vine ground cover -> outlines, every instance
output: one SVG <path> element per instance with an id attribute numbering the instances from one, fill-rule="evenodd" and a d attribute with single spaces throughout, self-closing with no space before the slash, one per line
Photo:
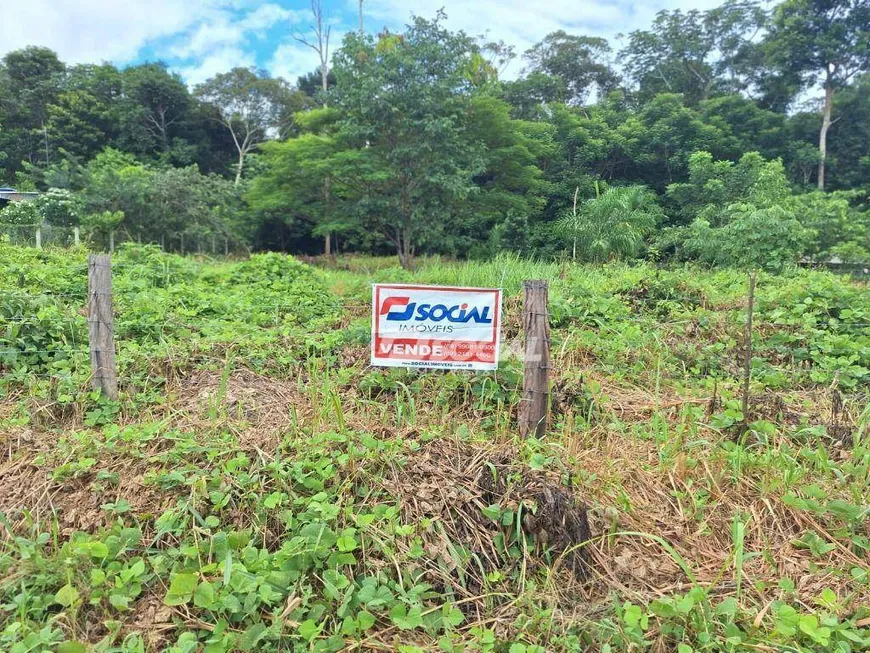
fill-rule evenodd
<path id="1" fill-rule="evenodd" d="M 84 250 L 46 251 L 0 246 L 0 651 L 462 650 L 525 652 L 549 650 L 858 651 L 870 646 L 868 551 L 870 300 L 867 287 L 826 273 L 803 271 L 759 278 L 749 415 L 742 415 L 740 399 L 745 274 L 636 266 L 571 267 L 504 258 L 488 263 L 425 262 L 412 274 L 383 259 L 341 258 L 308 265 L 273 253 L 231 263 L 166 255 L 150 247 L 126 247 L 112 260 L 121 400 L 108 402 L 90 390 L 84 306 L 87 282 Z M 425 372 L 368 368 L 369 283 L 378 280 L 504 287 L 505 293 L 505 360 L 495 373 Z M 550 279 L 553 365 L 553 420 L 546 439 L 521 441 L 514 428 L 521 378 L 520 289 L 523 278 Z"/>

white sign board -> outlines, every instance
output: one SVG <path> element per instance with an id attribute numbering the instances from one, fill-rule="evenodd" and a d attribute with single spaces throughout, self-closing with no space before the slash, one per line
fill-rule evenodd
<path id="1" fill-rule="evenodd" d="M 371 364 L 377 366 L 404 367 L 424 367 L 479 370 L 495 370 L 498 365 L 501 318 L 501 291 L 497 289 L 465 288 L 430 286 L 375 284 L 373 290 L 372 338 Z"/>

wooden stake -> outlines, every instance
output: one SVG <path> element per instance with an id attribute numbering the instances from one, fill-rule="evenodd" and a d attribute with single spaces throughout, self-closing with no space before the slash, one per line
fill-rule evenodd
<path id="1" fill-rule="evenodd" d="M 80 227 L 78 226 L 74 226 L 73 228 L 74 244 L 75 246 L 79 246 L 80 242 Z"/>
<path id="2" fill-rule="evenodd" d="M 756 281 L 756 272 L 754 271 L 749 275 L 748 290 L 747 319 L 745 324 L 744 337 L 744 371 L 742 405 L 744 431 L 748 423 L 748 417 L 751 369 L 753 320 L 754 304 Z"/>
<path id="3" fill-rule="evenodd" d="M 111 257 L 104 254 L 90 255 L 88 280 L 89 290 L 88 314 L 89 334 L 89 343 L 92 373 L 92 384 L 95 389 L 100 389 L 105 396 L 113 400 L 118 399 L 118 388 L 114 346 L 111 271 Z"/>
<path id="4" fill-rule="evenodd" d="M 525 296 L 523 321 L 525 344 L 523 395 L 519 411 L 519 424 L 521 437 L 533 435 L 538 438 L 543 437 L 547 429 L 549 406 L 549 345 L 550 335 L 548 309 L 548 283 L 544 280 L 529 280 L 524 283 Z"/>
<path id="5" fill-rule="evenodd" d="M 42 248 L 41 228 L 37 227 L 36 231 L 35 232 L 35 238 L 36 246 L 37 250 Z"/>

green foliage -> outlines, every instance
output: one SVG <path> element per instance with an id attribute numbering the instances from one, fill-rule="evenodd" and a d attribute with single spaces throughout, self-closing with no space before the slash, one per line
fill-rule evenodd
<path id="1" fill-rule="evenodd" d="M 502 255 L 490 261 L 421 260 L 413 274 L 384 259 L 338 258 L 333 269 L 317 270 L 275 253 L 220 264 L 165 254 L 155 247 L 123 246 L 113 256 L 115 324 L 123 391 L 119 402 L 106 401 L 90 391 L 83 305 L 86 297 L 85 252 L 0 246 L 0 289 L 0 320 L 23 321 L 30 350 L 53 348 L 48 359 L 22 349 L 0 362 L 4 430 L 21 486 L 52 494 L 57 516 L 41 519 L 26 494 L 0 516 L 0 646 L 5 651 L 51 650 L 77 652 L 88 646 L 133 653 L 159 633 L 168 651 L 341 650 L 358 642 L 389 640 L 396 650 L 577 651 L 659 647 L 679 651 L 755 651 L 758 647 L 853 650 L 867 648 L 866 571 L 856 562 L 866 555 L 868 449 L 862 439 L 867 417 L 858 417 L 853 443 L 830 445 L 825 429 L 836 430 L 814 406 L 795 419 L 769 413 L 797 409 L 836 386 L 851 408 L 870 382 L 869 304 L 865 287 L 828 273 L 796 270 L 791 276 L 759 275 L 755 319 L 752 422 L 737 442 L 727 430 L 744 422 L 739 397 L 741 367 L 730 352 L 740 345 L 746 277 L 739 271 L 617 263 L 575 267 Z M 513 439 L 513 415 L 522 397 L 522 363 L 511 355 L 492 373 L 373 370 L 366 363 L 367 317 L 356 318 L 373 274 L 380 280 L 503 287 L 506 329 L 516 329 L 523 279 L 549 278 L 552 349 L 561 367 L 548 438 L 528 441 Z M 600 579 L 571 576 L 558 550 L 525 525 L 544 514 L 546 503 L 503 500 L 529 482 L 576 492 L 599 516 L 592 542 L 619 551 L 608 570 L 620 575 L 589 619 L 566 618 L 577 602 L 564 593 L 599 588 Z M 605 432 L 620 456 L 613 465 L 601 465 L 582 440 Z M 496 461 L 479 469 L 505 487 L 485 491 L 461 474 L 478 458 Z M 771 505 L 783 529 L 756 530 L 753 501 Z M 801 583 L 779 575 L 779 546 L 801 565 Z M 495 630 L 476 619 L 477 609 L 511 615 Z M 665 498 L 651 519 L 641 509 L 652 487 Z M 665 518 L 680 526 L 687 541 L 660 536 Z M 140 621 L 146 605 L 165 618 L 156 629 Z M 785 407 L 768 411 L 762 398 L 775 388 Z M 649 524 L 650 532 L 627 531 L 618 524 L 629 519 Z M 643 415 L 632 418 L 631 392 L 641 395 Z M 71 522 L 87 497 L 86 527 Z M 51 446 L 33 450 L 31 436 L 51 438 Z M 347 292 L 348 312 L 327 285 Z M 652 599 L 632 590 L 659 583 Z M 722 494 L 749 487 L 749 499 Z M 513 463 L 492 457 L 503 445 Z M 663 580 L 638 570 L 650 563 Z M 674 410 L 672 396 L 693 397 Z M 462 533 L 486 533 L 481 545 Z M 571 363 L 594 359 L 590 372 Z"/>
<path id="2" fill-rule="evenodd" d="M 216 175 L 203 175 L 193 166 L 182 168 L 157 168 L 140 163 L 127 154 L 109 148 L 93 159 L 85 170 L 84 204 L 89 215 L 123 215 L 122 220 L 114 226 L 125 229 L 131 236 L 143 238 L 147 241 L 157 241 L 163 236 L 185 235 L 195 237 L 210 234 L 230 235 L 241 230 L 237 210 L 239 198 L 237 190 L 232 183 Z"/>
<path id="3" fill-rule="evenodd" d="M 727 217 L 721 214 L 729 205 L 740 202 L 749 203 L 764 209 L 783 204 L 790 196 L 789 186 L 781 161 L 766 161 L 756 152 L 745 153 L 737 163 L 729 161 L 715 161 L 709 152 L 697 152 L 690 157 L 688 182 L 668 185 L 666 198 L 678 211 L 684 224 L 690 222 L 696 217 L 702 217 L 717 226 L 727 223 Z"/>
<path id="4" fill-rule="evenodd" d="M 474 82 L 467 74 L 476 52 L 471 39 L 463 34 L 454 34 L 445 29 L 438 19 L 429 22 L 418 17 L 401 37 L 385 34 L 376 41 L 350 34 L 332 62 L 337 82 L 333 103 L 341 111 L 340 138 L 346 147 L 331 159 L 335 177 L 345 192 L 356 192 L 363 225 L 384 235 L 395 247 L 403 266 L 410 267 L 416 248 L 438 233 L 451 203 L 473 192 L 472 175 L 484 171 L 484 147 L 466 137 L 468 109 Z"/>
<path id="5" fill-rule="evenodd" d="M 704 11 L 661 10 L 656 16 L 650 30 L 637 30 L 630 33 L 628 44 L 619 55 L 626 61 L 626 70 L 637 86 L 642 97 L 649 99 L 657 93 L 682 93 L 691 104 L 707 99 L 716 92 L 741 90 L 739 75 L 753 36 L 765 21 L 765 14 L 761 8 L 752 3 L 726 2 L 719 7 Z"/>
<path id="6" fill-rule="evenodd" d="M 557 88 L 540 99 L 543 101 L 581 104 L 593 90 L 599 95 L 604 95 L 615 87 L 618 82 L 618 77 L 608 61 L 611 50 L 606 38 L 570 35 L 560 30 L 549 34 L 539 43 L 525 53 L 525 58 L 528 62 L 528 71 L 533 74 L 544 73 L 553 78 Z"/>
<path id="7" fill-rule="evenodd" d="M 278 250 L 309 254 L 340 250 L 380 255 L 394 249 L 407 268 L 417 253 L 481 259 L 505 249 L 550 259 L 560 253 L 552 229 L 572 209 L 575 188 L 588 199 L 597 181 L 608 186 L 646 186 L 663 197 L 665 216 L 653 238 L 658 259 L 698 256 L 682 246 L 689 226 L 699 217 L 716 229 L 724 227 L 732 203 L 788 210 L 811 233 L 800 258 L 867 262 L 868 229 L 860 198 L 866 196 L 870 155 L 867 6 L 860 0 L 784 0 L 768 11 L 754 1 L 730 0 L 704 10 L 661 10 L 647 27 L 629 32 L 618 56 L 623 78 L 613 69 L 612 41 L 560 29 L 525 51 L 525 69 L 511 82 L 497 79 L 514 57 L 513 47 L 499 41 L 481 41 L 446 29 L 443 14 L 417 19 L 399 33 L 350 34 L 335 54 L 325 95 L 318 86 L 319 71 L 299 78 L 296 87 L 257 70 L 237 67 L 214 75 L 191 92 L 178 74 L 159 62 L 118 68 L 111 64 L 64 64 L 52 51 L 34 46 L 5 54 L 0 70 L 0 178 L 20 190 L 66 189 L 75 195 L 39 210 L 59 229 L 81 224 L 89 246 L 107 248 L 113 222 L 119 238 L 164 243 L 169 250 L 191 249 L 191 243 L 228 238 L 236 250 Z M 819 113 L 794 105 L 823 76 L 826 151 L 820 151 Z M 794 192 L 811 186 L 823 167 L 828 187 L 855 195 L 796 199 Z M 5 223 L 30 224 L 46 219 L 23 205 L 5 208 Z M 16 239 L 23 229 L 7 229 Z"/>
<path id="8" fill-rule="evenodd" d="M 31 201 L 25 201 L 21 202 L 11 202 L 4 208 L 0 212 L 0 221 L 7 224 L 18 225 L 41 225 L 43 217 L 39 209 L 38 205 Z"/>
<path id="9" fill-rule="evenodd" d="M 792 196 L 783 204 L 792 211 L 804 227 L 812 231 L 812 238 L 806 253 L 813 258 L 822 260 L 837 255 L 844 261 L 862 263 L 870 259 L 866 254 L 870 248 L 870 215 L 853 207 L 852 203 L 857 197 L 855 193 L 841 191 L 832 193 L 815 192 Z"/>
<path id="10" fill-rule="evenodd" d="M 720 214 L 721 227 L 715 228 L 704 218 L 699 218 L 689 227 L 684 246 L 687 252 L 707 264 L 732 266 L 747 269 L 761 268 L 772 271 L 780 271 L 786 266 L 796 263 L 808 240 L 808 234 L 790 212 L 779 207 L 759 208 L 752 204 L 740 203 L 727 206 Z"/>
<path id="11" fill-rule="evenodd" d="M 201 101 L 214 107 L 220 117 L 220 122 L 230 133 L 238 154 L 235 179 L 236 184 L 240 183 L 247 155 L 266 139 L 270 129 L 286 133 L 293 113 L 303 107 L 304 101 L 301 93 L 291 91 L 282 79 L 273 79 L 252 69 L 238 67 L 228 72 L 219 74 L 196 87 L 195 94 Z"/>

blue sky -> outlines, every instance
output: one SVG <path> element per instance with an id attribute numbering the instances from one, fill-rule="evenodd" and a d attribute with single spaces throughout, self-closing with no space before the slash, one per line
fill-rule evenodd
<path id="1" fill-rule="evenodd" d="M 316 54 L 292 38 L 293 31 L 305 32 L 310 24 L 310 0 L 0 0 L 0 54 L 31 44 L 44 45 L 57 51 L 63 60 L 72 63 L 110 61 L 120 66 L 146 60 L 163 60 L 191 85 L 236 66 L 257 66 L 292 81 L 318 64 Z M 554 30 L 609 37 L 648 26 L 658 9 L 706 9 L 720 4 L 722 0 L 435 0 L 363 0 L 364 23 L 366 31 L 397 30 L 414 14 L 432 18 L 439 7 L 445 7 L 449 27 L 512 44 L 519 54 Z M 332 28 L 332 47 L 339 47 L 343 33 L 357 28 L 358 0 L 323 0 Z M 518 61 L 505 74 L 509 77 L 518 74 L 522 64 Z"/>

